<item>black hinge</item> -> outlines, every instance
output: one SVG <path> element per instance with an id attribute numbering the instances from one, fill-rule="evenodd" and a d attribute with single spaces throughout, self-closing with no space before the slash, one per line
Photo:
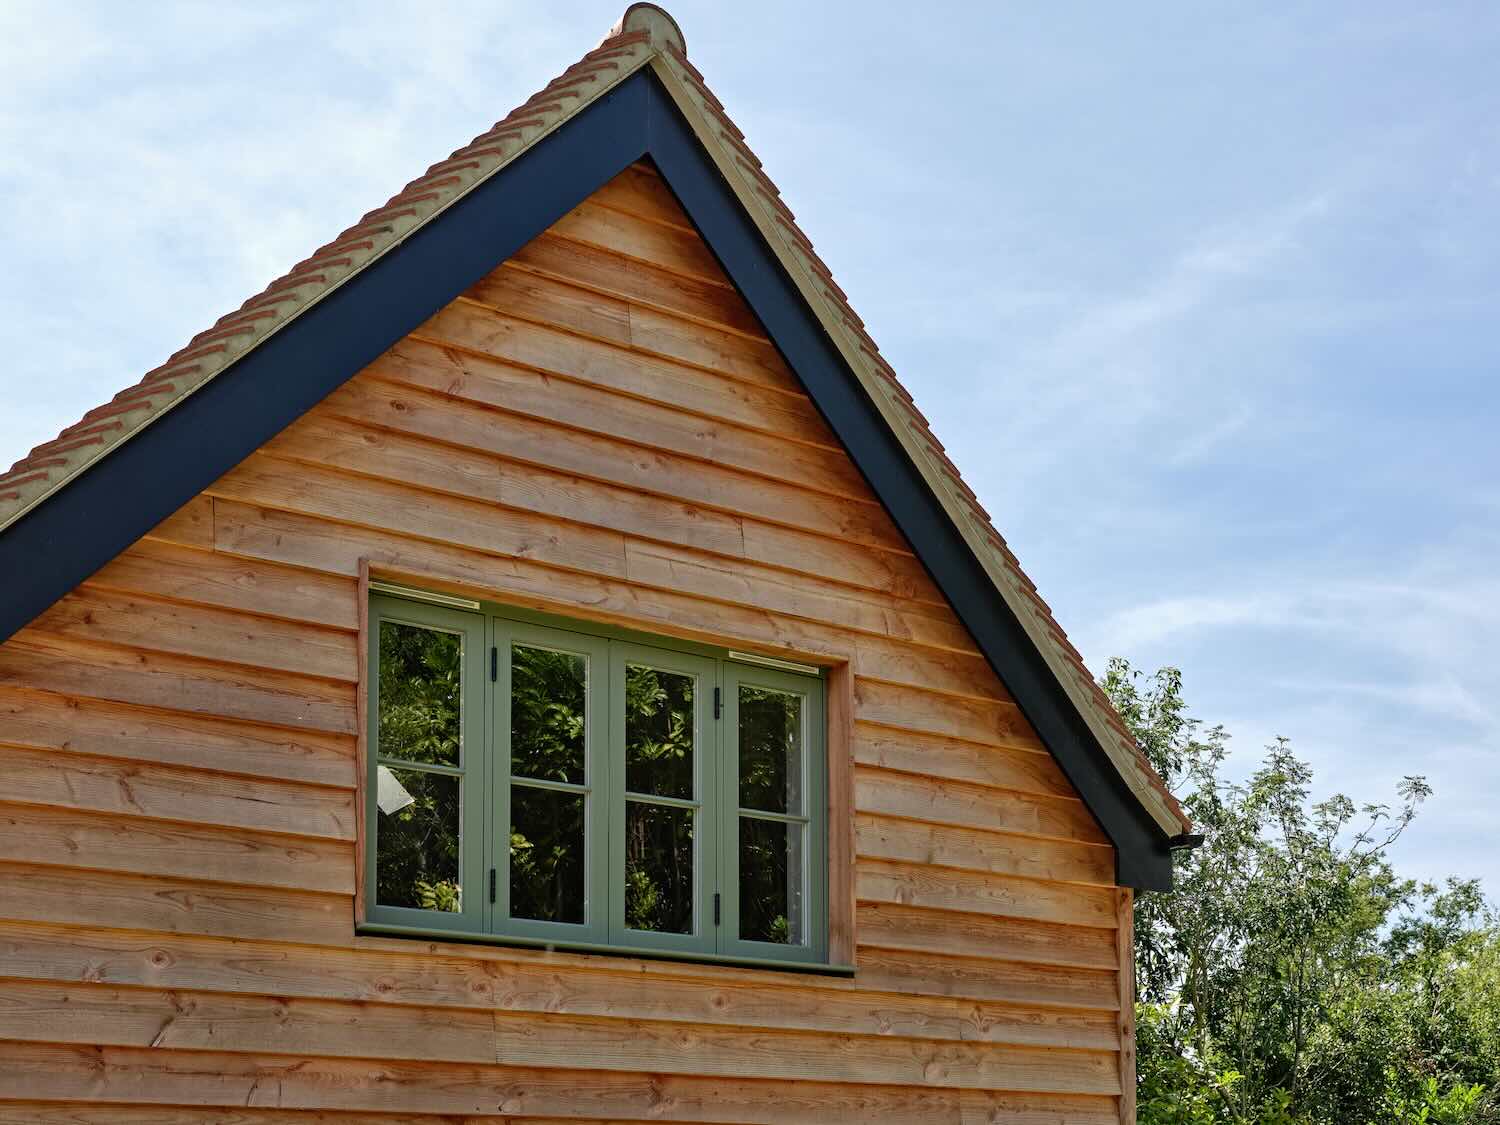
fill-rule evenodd
<path id="1" fill-rule="evenodd" d="M 721 710 L 722 704 L 721 689 L 715 686 L 713 696 L 713 716 L 717 721 L 721 716 Z"/>
<path id="2" fill-rule="evenodd" d="M 498 676 L 498 647 L 492 646 L 490 652 L 490 678 L 492 682 L 497 682 Z"/>
<path id="3" fill-rule="evenodd" d="M 714 909 L 714 925 L 717 926 L 721 924 L 721 898 L 720 894 L 716 892 L 713 897 Z"/>
<path id="4" fill-rule="evenodd" d="M 496 877 L 496 869 L 492 867 L 489 871 L 489 902 L 493 904 L 496 900 L 497 886 Z"/>

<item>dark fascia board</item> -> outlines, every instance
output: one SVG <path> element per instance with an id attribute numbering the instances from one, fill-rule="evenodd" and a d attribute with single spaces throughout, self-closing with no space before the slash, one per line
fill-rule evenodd
<path id="1" fill-rule="evenodd" d="M 78 585 L 633 162 L 650 157 L 873 489 L 1116 848 L 1118 882 L 1141 889 L 1169 889 L 1172 865 L 1167 839 L 1130 791 L 916 468 L 655 77 L 642 70 L 559 128 L 81 475 L 0 534 L 0 643 Z"/>

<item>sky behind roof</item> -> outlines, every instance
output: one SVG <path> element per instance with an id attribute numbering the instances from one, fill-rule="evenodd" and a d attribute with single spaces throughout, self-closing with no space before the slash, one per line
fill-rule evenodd
<path id="1" fill-rule="evenodd" d="M 1194 712 L 1230 728 L 1239 773 L 1279 734 L 1317 768 L 1320 791 L 1388 801 L 1401 775 L 1424 772 L 1438 791 L 1397 853 L 1408 875 L 1479 875 L 1500 896 L 1500 714 L 1495 647 L 1500 630 L 1500 224 L 1500 8 L 1488 3 L 1207 6 L 788 4 L 727 5 L 681 0 L 669 5 L 704 71 L 950 452 L 1096 672 L 1110 656 L 1182 667 Z M 598 41 L 624 3 L 65 4 L 9 0 L 0 10 L 0 326 L 0 460 L 7 464 L 111 396 L 417 174 L 486 128 Z"/>

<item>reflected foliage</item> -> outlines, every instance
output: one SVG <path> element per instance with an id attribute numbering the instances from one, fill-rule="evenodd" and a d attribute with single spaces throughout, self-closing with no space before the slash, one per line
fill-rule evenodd
<path id="1" fill-rule="evenodd" d="M 694 679 L 690 676 L 631 664 L 626 667 L 626 786 L 632 792 L 685 799 L 693 798 Z"/>
<path id="2" fill-rule="evenodd" d="M 585 656 L 517 643 L 511 650 L 511 771 L 513 775 L 581 786 L 586 778 L 588 664 Z M 585 922 L 585 839 L 586 797 L 580 792 L 545 790 L 516 783 L 511 786 L 510 871 L 511 917 L 576 924 Z"/>
<path id="3" fill-rule="evenodd" d="M 782 944 L 796 944 L 803 942 L 802 846 L 805 830 L 801 825 L 743 817 L 739 821 L 740 935 L 741 939 Z"/>
<path id="4" fill-rule="evenodd" d="M 694 813 L 688 809 L 627 800 L 626 849 L 626 923 L 631 929 L 667 933 L 693 933 L 694 831 Z"/>
<path id="5" fill-rule="evenodd" d="M 379 628 L 377 742 L 380 756 L 420 764 L 459 766 L 461 758 L 462 639 L 458 634 L 384 620 Z M 376 830 L 376 896 L 380 904 L 457 913 L 461 908 L 459 853 L 461 784 L 457 778 L 394 767 L 389 772 L 399 785 L 399 806 L 379 814 Z"/>
<path id="6" fill-rule="evenodd" d="M 540 789 L 517 784 L 512 786 L 511 873 L 510 877 L 511 917 L 577 924 L 585 922 L 585 896 L 584 823 L 586 798 L 581 794 Z"/>
<path id="7" fill-rule="evenodd" d="M 739 800 L 742 807 L 774 812 L 801 813 L 801 698 L 795 694 L 741 685 L 739 692 Z"/>
<path id="8" fill-rule="evenodd" d="M 669 933 L 693 932 L 694 816 L 692 810 L 632 800 L 626 802 L 625 881 L 625 924 L 634 930 Z M 626 758 L 626 787 L 631 792 L 684 799 L 695 797 L 694 728 L 694 681 L 693 676 L 627 663 L 625 700 Z"/>
<path id="9" fill-rule="evenodd" d="M 511 771 L 518 776 L 576 784 L 585 782 L 585 761 L 587 662 L 584 656 L 517 644 L 512 648 L 511 671 Z"/>
<path id="10" fill-rule="evenodd" d="M 461 739 L 462 639 L 458 634 L 387 621 L 380 624 L 378 728 L 379 751 L 382 756 L 412 762 L 457 767 L 460 763 Z"/>
<path id="11" fill-rule="evenodd" d="M 381 813 L 377 825 L 377 901 L 384 905 L 457 913 L 461 910 L 459 851 L 461 782 L 457 778 L 433 773 L 392 768 L 390 772 L 412 800 L 389 815 Z"/>

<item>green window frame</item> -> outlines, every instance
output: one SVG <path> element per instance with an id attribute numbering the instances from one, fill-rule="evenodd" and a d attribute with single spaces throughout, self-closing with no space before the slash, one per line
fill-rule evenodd
<path id="1" fill-rule="evenodd" d="M 389 592 L 369 596 L 364 930 L 745 963 L 828 965 L 828 817 L 825 691 L 822 673 L 708 646 L 485 603 Z"/>

